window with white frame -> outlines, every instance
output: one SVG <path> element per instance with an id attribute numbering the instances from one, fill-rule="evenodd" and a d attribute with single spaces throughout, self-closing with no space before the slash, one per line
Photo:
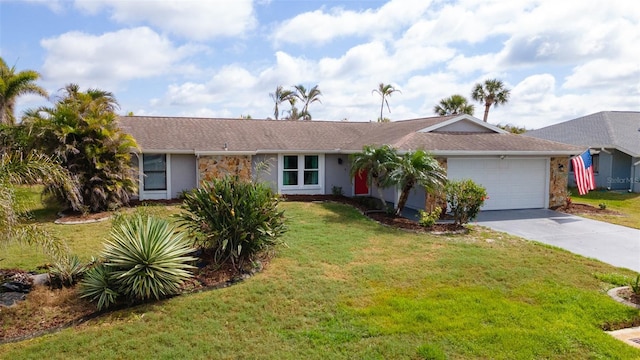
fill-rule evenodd
<path id="1" fill-rule="evenodd" d="M 167 170 L 166 154 L 143 154 L 144 189 L 145 191 L 162 190 L 167 190 L 167 178 L 166 174 Z"/>
<path id="2" fill-rule="evenodd" d="M 294 186 L 298 185 L 298 155 L 284 155 L 283 158 L 283 186 Z"/>
<path id="3" fill-rule="evenodd" d="M 320 186 L 320 181 L 321 173 L 320 169 L 321 163 L 321 159 L 320 155 L 282 155 L 282 186 L 286 188 L 288 187 L 293 188 L 315 187 Z"/>
<path id="4" fill-rule="evenodd" d="M 304 158 L 304 174 L 303 172 L 304 185 L 319 185 L 319 157 L 316 155 L 305 155 Z"/>

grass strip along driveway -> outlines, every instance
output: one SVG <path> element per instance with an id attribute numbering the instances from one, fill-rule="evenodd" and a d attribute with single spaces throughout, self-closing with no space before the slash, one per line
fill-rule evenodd
<path id="1" fill-rule="evenodd" d="M 574 202 L 579 203 L 584 203 L 596 207 L 603 205 L 608 209 L 616 211 L 623 215 L 591 214 L 581 214 L 583 216 L 597 220 L 604 221 L 624 226 L 640 229 L 640 193 L 633 193 L 609 191 L 597 190 L 592 191 L 584 195 L 577 195 L 577 190 L 574 189 L 572 197 Z"/>
<path id="2" fill-rule="evenodd" d="M 277 255 L 263 272 L 241 283 L 224 289 L 182 296 L 109 314 L 74 328 L 31 340 L 0 346 L 0 359 L 100 359 L 123 358 L 148 359 L 421 359 L 429 358 L 477 359 L 573 359 L 580 358 L 625 359 L 640 358 L 640 352 L 604 333 L 600 328 L 603 324 L 627 321 L 639 315 L 639 311 L 617 303 L 604 294 L 609 285 L 595 278 L 594 273 L 612 273 L 631 276 L 632 272 L 574 255 L 568 252 L 483 229 L 473 228 L 469 234 L 452 236 L 419 235 L 383 227 L 364 217 L 352 208 L 341 204 L 283 203 L 290 230 L 285 236 L 287 245 L 278 249 Z"/>

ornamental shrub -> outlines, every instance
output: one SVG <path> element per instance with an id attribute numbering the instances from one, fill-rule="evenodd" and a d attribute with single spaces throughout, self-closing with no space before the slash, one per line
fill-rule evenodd
<path id="1" fill-rule="evenodd" d="M 89 267 L 89 265 L 82 262 L 77 255 L 65 255 L 55 259 L 49 270 L 50 284 L 52 288 L 71 287 L 74 285 L 82 278 Z"/>
<path id="2" fill-rule="evenodd" d="M 487 197 L 485 188 L 468 179 L 464 180 L 456 181 L 451 180 L 447 182 L 445 189 L 447 204 L 454 218 L 454 222 L 459 225 L 465 224 L 472 220 L 476 217 Z"/>
<path id="3" fill-rule="evenodd" d="M 80 284 L 79 292 L 81 298 L 89 298 L 90 301 L 97 303 L 98 310 L 106 309 L 117 302 L 117 300 L 120 296 L 116 282 L 113 276 L 113 270 L 107 267 L 103 264 L 99 263 L 85 273 L 83 281 Z"/>
<path id="4" fill-rule="evenodd" d="M 433 211 L 429 212 L 423 210 L 419 210 L 419 224 L 424 227 L 429 227 L 433 226 L 440 217 L 442 210 L 440 207 L 436 207 Z"/>
<path id="5" fill-rule="evenodd" d="M 108 307 L 121 297 L 131 302 L 159 299 L 171 295 L 179 293 L 182 282 L 193 276 L 189 270 L 195 268 L 189 264 L 197 259 L 188 255 L 194 251 L 183 233 L 175 231 L 167 220 L 137 214 L 120 220 L 111 230 L 110 240 L 106 242 L 102 255 L 102 261 L 85 274 L 85 278 L 81 285 L 80 295 L 98 303 L 98 308 Z"/>
<path id="6" fill-rule="evenodd" d="M 185 199 L 181 207 L 186 211 L 179 215 L 182 225 L 189 230 L 194 239 L 196 245 L 213 254 L 214 261 L 218 264 L 229 262 L 236 271 L 242 271 L 245 262 L 254 260 L 255 255 L 279 242 L 279 237 L 286 231 L 283 212 L 278 209 L 279 197 L 265 183 L 255 183 L 230 176 L 202 184 L 201 188 L 195 189 L 185 194 Z"/>

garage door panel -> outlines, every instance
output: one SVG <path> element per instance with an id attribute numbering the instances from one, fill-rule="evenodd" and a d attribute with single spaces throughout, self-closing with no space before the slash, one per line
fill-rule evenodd
<path id="1" fill-rule="evenodd" d="M 546 170 L 547 164 L 546 159 L 468 159 L 448 159 L 447 169 L 448 177 L 455 180 L 466 179 L 471 179 L 486 188 L 488 197 L 482 210 L 545 208 L 547 176 Z"/>

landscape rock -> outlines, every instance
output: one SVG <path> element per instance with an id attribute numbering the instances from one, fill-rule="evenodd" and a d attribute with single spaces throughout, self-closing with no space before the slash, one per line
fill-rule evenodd
<path id="1" fill-rule="evenodd" d="M 49 274 L 45 273 L 46 274 L 36 274 L 31 276 L 32 280 L 33 286 L 45 286 L 49 284 L 50 280 Z"/>

